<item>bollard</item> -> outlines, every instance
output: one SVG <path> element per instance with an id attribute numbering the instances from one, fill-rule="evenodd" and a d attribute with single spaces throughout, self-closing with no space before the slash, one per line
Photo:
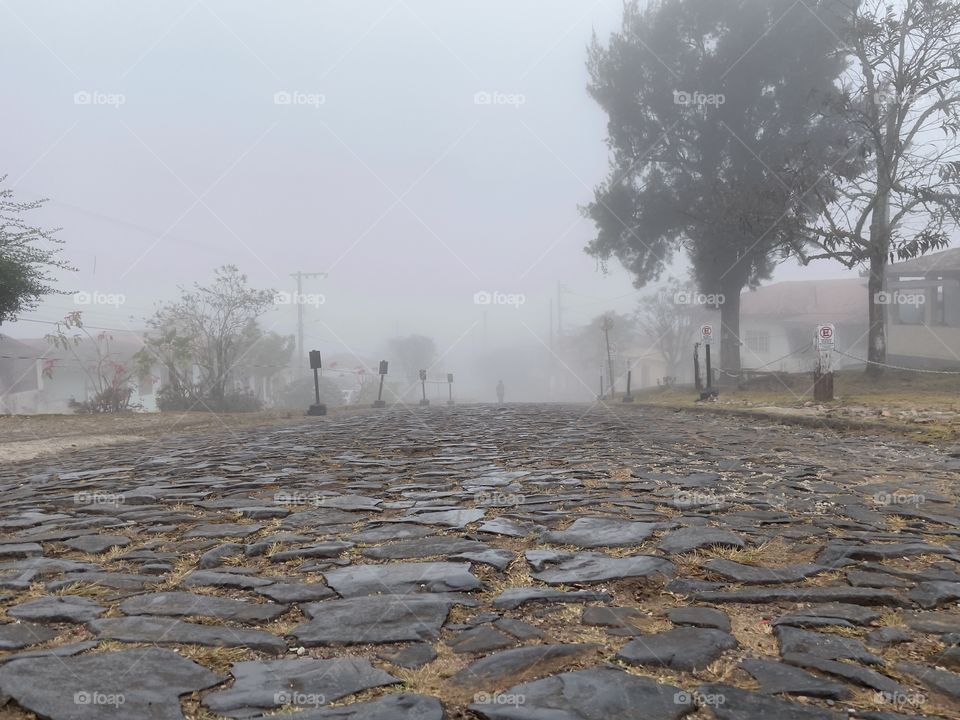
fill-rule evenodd
<path id="1" fill-rule="evenodd" d="M 311 405 L 307 413 L 308 416 L 322 416 L 327 414 L 327 409 L 325 405 L 320 402 L 319 385 L 318 372 L 322 365 L 320 352 L 316 350 L 309 351 L 310 365 L 314 375 L 315 389 L 315 404 Z"/>
<path id="2" fill-rule="evenodd" d="M 718 394 L 717 390 L 712 387 L 711 347 L 710 342 L 704 343 L 705 351 L 706 384 L 706 388 L 701 392 L 700 397 L 701 400 L 707 400 L 716 397 Z"/>
<path id="3" fill-rule="evenodd" d="M 632 403 L 633 399 L 631 393 L 631 388 L 632 370 L 628 370 L 627 377 L 627 387 L 626 394 L 622 401 L 625 403 Z"/>
<path id="4" fill-rule="evenodd" d="M 448 373 L 447 377 L 449 394 L 449 398 L 447 402 L 447 406 L 452 406 L 455 404 L 452 395 L 453 377 L 453 373 Z"/>
<path id="5" fill-rule="evenodd" d="M 703 386 L 700 371 L 699 353 L 700 343 L 695 343 L 693 360 L 694 364 L 694 370 L 695 388 L 698 392 L 702 390 Z"/>
<path id="6" fill-rule="evenodd" d="M 604 396 L 604 381 L 602 373 L 600 376 L 600 393 L 598 397 L 598 400 L 603 400 Z"/>
<path id="7" fill-rule="evenodd" d="M 425 387 L 426 383 L 427 371 L 425 370 L 419 370 L 419 376 L 421 381 L 422 387 L 422 398 L 420 402 L 420 406 L 429 406 L 430 402 L 426 395 L 426 391 Z"/>
<path id="8" fill-rule="evenodd" d="M 382 394 L 385 376 L 388 374 L 388 361 L 382 360 L 379 364 L 379 373 L 380 377 L 378 395 L 377 399 L 372 406 L 375 408 L 380 408 L 385 407 L 386 403 L 382 399 Z"/>

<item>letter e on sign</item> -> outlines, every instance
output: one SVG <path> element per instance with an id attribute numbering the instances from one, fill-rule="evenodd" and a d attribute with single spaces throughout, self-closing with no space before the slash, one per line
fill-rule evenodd
<path id="1" fill-rule="evenodd" d="M 816 338 L 818 347 L 825 348 L 832 348 L 835 344 L 836 331 L 834 324 L 823 324 L 817 326 L 817 333 Z"/>

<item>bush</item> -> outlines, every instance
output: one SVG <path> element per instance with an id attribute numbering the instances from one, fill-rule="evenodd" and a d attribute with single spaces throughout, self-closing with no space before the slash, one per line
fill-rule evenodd
<path id="1" fill-rule="evenodd" d="M 186 391 L 169 386 L 164 386 L 157 392 L 157 406 L 162 411 L 187 411 L 191 410 L 233 413 L 256 412 L 262 409 L 262 401 L 249 391 L 227 392 L 222 399 L 215 399 L 208 396 L 204 397 L 194 390 Z"/>
<path id="2" fill-rule="evenodd" d="M 284 409 L 306 409 L 315 402 L 315 391 L 313 377 L 305 377 L 293 381 L 279 393 L 277 400 L 277 407 Z M 331 379 L 320 377 L 319 381 L 320 401 L 328 407 L 336 407 L 344 404 L 343 393 L 339 386 Z"/>

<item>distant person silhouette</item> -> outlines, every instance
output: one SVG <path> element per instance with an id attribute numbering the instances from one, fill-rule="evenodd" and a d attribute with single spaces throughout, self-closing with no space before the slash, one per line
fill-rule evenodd
<path id="1" fill-rule="evenodd" d="M 504 383 L 501 379 L 496 386 L 496 390 L 499 404 L 503 405 L 504 401 L 505 389 Z"/>

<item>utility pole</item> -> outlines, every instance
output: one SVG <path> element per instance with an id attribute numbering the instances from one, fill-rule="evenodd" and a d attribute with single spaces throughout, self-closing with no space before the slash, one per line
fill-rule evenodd
<path id="1" fill-rule="evenodd" d="M 549 346 L 551 351 L 554 351 L 554 337 L 553 314 L 553 301 L 551 298 L 550 302 L 549 321 Z"/>
<path id="2" fill-rule="evenodd" d="M 610 345 L 609 332 L 613 325 L 611 318 L 607 315 L 605 315 L 601 327 L 604 331 L 608 366 L 611 398 L 615 397 L 615 383 L 613 362 Z"/>
<path id="3" fill-rule="evenodd" d="M 304 341 L 303 290 L 302 283 L 303 279 L 324 278 L 328 277 L 327 273 L 320 272 L 316 273 L 308 273 L 299 271 L 290 275 L 297 280 L 297 293 L 294 301 L 297 307 L 298 330 L 297 353 L 297 371 L 298 377 L 303 377 L 305 370 L 304 360 L 305 358 Z"/>
<path id="4" fill-rule="evenodd" d="M 562 337 L 563 333 L 563 320 L 562 316 L 563 312 L 562 293 L 566 291 L 566 287 L 562 283 L 558 282 L 557 287 L 557 335 L 558 339 Z"/>

